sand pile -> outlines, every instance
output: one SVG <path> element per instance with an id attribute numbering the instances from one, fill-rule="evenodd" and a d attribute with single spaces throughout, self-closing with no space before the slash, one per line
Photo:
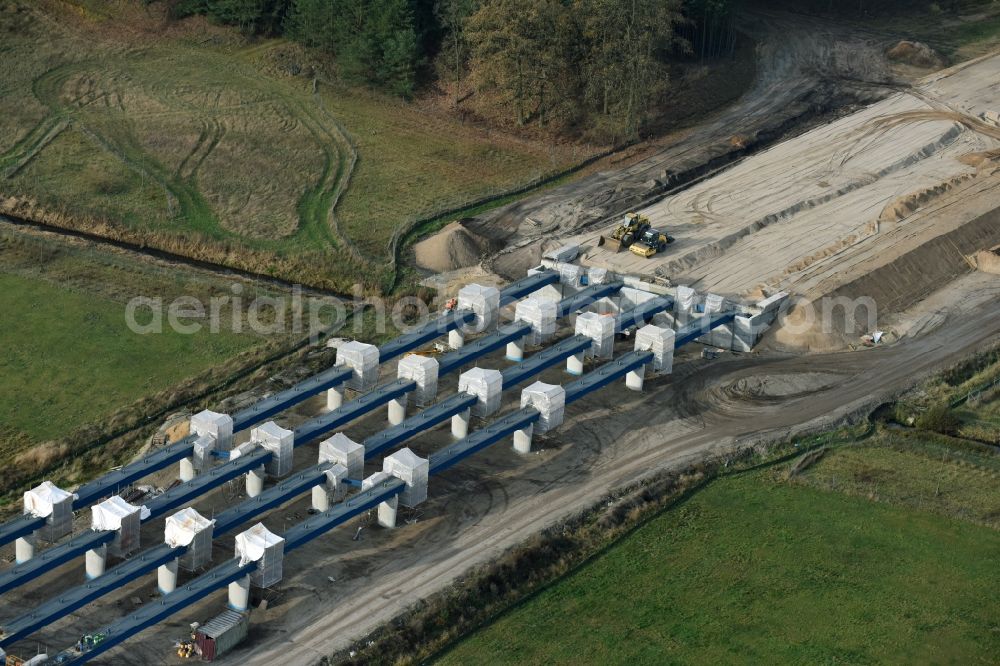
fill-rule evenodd
<path id="1" fill-rule="evenodd" d="M 936 52 L 924 43 L 905 40 L 902 40 L 885 53 L 890 60 L 917 67 L 928 68 L 939 68 L 944 66 L 944 61 Z"/>
<path id="2" fill-rule="evenodd" d="M 460 220 L 449 224 L 436 234 L 422 241 L 414 246 L 416 264 L 421 268 L 438 272 L 450 271 L 478 264 L 484 256 L 497 250 L 502 244 L 480 236 L 468 230 Z"/>

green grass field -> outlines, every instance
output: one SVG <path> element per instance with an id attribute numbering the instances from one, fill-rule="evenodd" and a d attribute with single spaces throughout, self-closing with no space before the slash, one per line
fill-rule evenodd
<path id="1" fill-rule="evenodd" d="M 460 643 L 438 661 L 443 664 L 640 663 L 993 663 L 1000 650 L 1000 608 L 991 592 L 1000 588 L 1000 532 L 946 515 L 825 489 L 830 477 L 858 467 L 852 456 L 867 457 L 871 449 L 831 454 L 795 482 L 784 482 L 783 473 L 767 470 L 716 480 L 679 507 L 659 515 L 597 558 Z M 880 451 L 864 464 L 887 470 L 901 463 L 907 469 L 900 481 L 937 474 L 935 460 L 901 454 L 888 458 Z M 980 513 L 997 502 L 995 480 L 963 499 Z"/>
<path id="2" fill-rule="evenodd" d="M 163 334 L 138 336 L 127 329 L 122 305 L 116 301 L 17 276 L 0 274 L 0 308 L 4 313 L 4 349 L 0 357 L 0 373 L 5 379 L 0 385 L 0 423 L 37 440 L 57 438 L 108 413 L 190 377 L 253 346 L 259 338 L 231 333 L 183 335 L 166 330 Z"/>
<path id="3" fill-rule="evenodd" d="M 1 56 L 6 64 L 0 74 L 0 201 L 11 196 L 61 214 L 61 224 L 90 227 L 111 223 L 103 232 L 166 249 L 204 253 L 206 259 L 345 290 L 361 275 L 385 279 L 394 231 L 409 223 L 557 172 L 586 157 L 579 149 L 524 142 L 451 119 L 448 115 L 364 90 L 338 86 L 325 64 L 296 45 L 282 41 L 249 43 L 236 32 L 196 19 L 164 24 L 161 4 L 47 1 L 35 4 L 17 0 L 0 5 Z"/>

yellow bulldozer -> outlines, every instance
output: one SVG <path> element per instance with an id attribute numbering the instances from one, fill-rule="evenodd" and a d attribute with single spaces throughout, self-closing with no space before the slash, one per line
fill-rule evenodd
<path id="1" fill-rule="evenodd" d="M 598 247 L 604 247 L 610 251 L 617 252 L 628 248 L 650 228 L 650 222 L 646 217 L 634 212 L 629 212 L 624 217 L 622 221 L 612 232 L 610 237 L 599 236 Z"/>
<path id="2" fill-rule="evenodd" d="M 665 232 L 652 228 L 647 228 L 639 238 L 632 243 L 629 249 L 632 253 L 645 258 L 649 258 L 665 250 L 667 245 L 673 242 L 674 238 L 670 236 Z"/>

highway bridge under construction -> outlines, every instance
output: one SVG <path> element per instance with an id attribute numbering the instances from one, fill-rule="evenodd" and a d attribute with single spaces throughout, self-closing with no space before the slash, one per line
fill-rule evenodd
<path id="1" fill-rule="evenodd" d="M 514 456 L 529 454 L 537 437 L 561 427 L 575 402 L 619 380 L 630 390 L 642 391 L 645 378 L 671 374 L 675 350 L 696 341 L 718 349 L 749 351 L 786 302 L 783 293 L 752 305 L 731 303 L 722 298 L 550 259 L 503 289 L 472 284 L 460 289 L 456 304 L 435 319 L 379 347 L 355 341 L 339 343 L 335 366 L 231 415 L 206 410 L 191 417 L 191 434 L 70 492 L 46 482 L 25 494 L 24 514 L 0 527 L 0 545 L 15 544 L 16 563 L 0 572 L 0 595 L 32 583 L 79 561 L 79 580 L 1 619 L 0 648 L 21 654 L 34 649 L 31 637 L 82 608 L 146 577 L 156 578 L 157 594 L 105 626 L 93 625 L 75 645 L 62 645 L 34 663 L 86 664 L 182 610 L 213 597 L 243 618 L 250 610 L 254 590 L 280 587 L 286 568 L 284 557 L 356 517 L 369 513 L 382 528 L 396 528 L 398 511 L 416 508 L 434 494 L 434 477 L 490 446 L 510 439 Z M 147 499 L 130 501 L 139 482 L 176 466 L 178 483 Z M 197 507 L 210 492 L 240 482 L 246 496 L 210 515 Z M 351 423 L 384 408 L 388 427 L 356 441 L 343 432 Z M 280 425 L 290 409 L 325 393 L 326 409 L 290 429 Z M 450 443 L 419 455 L 405 443 L 450 422 Z M 271 521 L 273 511 L 308 495 L 310 515 L 289 525 Z M 141 528 L 157 521 L 164 526 L 162 543 L 140 544 Z M 539 381 L 541 373 L 563 366 L 569 379 L 558 384 Z M 90 528 L 73 535 L 74 513 L 91 510 Z M 446 336 L 449 351 L 433 355 L 417 352 Z M 308 446 L 315 451 L 313 464 L 297 465 L 294 453 Z M 446 375 L 458 374 L 456 391 L 438 390 Z M 389 363 L 394 361 L 396 378 L 379 382 Z M 239 445 L 236 436 L 247 431 L 250 439 Z"/>

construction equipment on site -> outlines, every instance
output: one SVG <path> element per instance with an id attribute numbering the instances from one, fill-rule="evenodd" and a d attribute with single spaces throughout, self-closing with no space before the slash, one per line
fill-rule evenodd
<path id="1" fill-rule="evenodd" d="M 446 311 L 453 311 L 457 306 L 459 300 L 455 297 L 454 297 L 447 300 L 444 306 Z"/>
<path id="2" fill-rule="evenodd" d="M 634 212 L 628 212 L 620 223 L 612 232 L 610 237 L 599 236 L 598 246 L 605 246 L 609 251 L 617 252 L 628 248 L 650 228 L 650 222 L 646 217 Z"/>
<path id="3" fill-rule="evenodd" d="M 674 238 L 670 236 L 666 233 L 656 229 L 650 228 L 643 232 L 640 238 L 633 242 L 629 249 L 635 254 L 645 258 L 649 258 L 660 252 L 664 251 L 667 245 L 673 242 Z"/>
<path id="4" fill-rule="evenodd" d="M 437 356 L 449 351 L 451 350 L 448 346 L 442 343 L 434 343 L 433 347 L 416 350 L 410 353 L 421 356 Z"/>

